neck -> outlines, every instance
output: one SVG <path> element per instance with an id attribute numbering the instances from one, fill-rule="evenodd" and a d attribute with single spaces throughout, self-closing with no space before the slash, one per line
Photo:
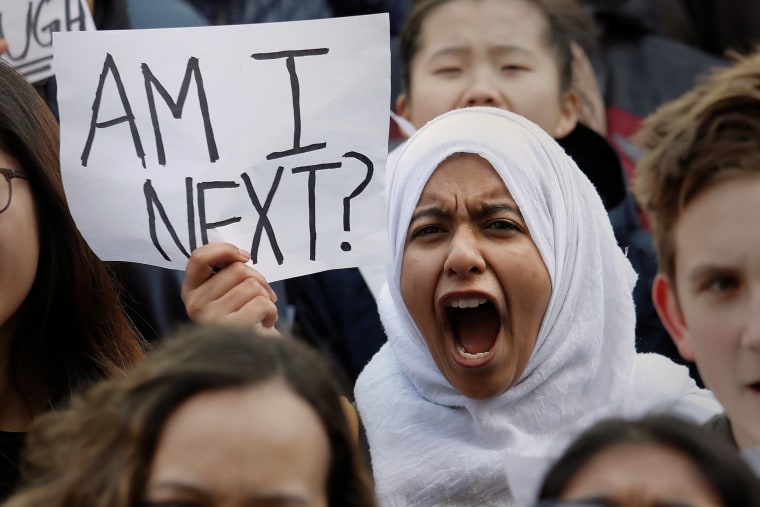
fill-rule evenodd
<path id="1" fill-rule="evenodd" d="M 741 425 L 737 424 L 737 421 L 731 421 L 732 425 L 732 431 L 737 444 L 741 451 L 760 446 L 760 427 L 751 428 L 747 428 Z M 754 422 L 756 427 L 758 425 Z"/>

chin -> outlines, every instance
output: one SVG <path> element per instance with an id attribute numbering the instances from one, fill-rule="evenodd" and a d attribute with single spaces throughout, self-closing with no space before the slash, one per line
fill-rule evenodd
<path id="1" fill-rule="evenodd" d="M 496 397 L 502 394 L 508 390 L 510 386 L 508 385 L 505 386 L 500 383 L 496 383 L 483 385 L 471 385 L 475 383 L 481 384 L 477 381 L 473 382 L 468 381 L 465 386 L 462 381 L 455 383 L 450 380 L 448 381 L 461 393 L 465 396 L 472 399 L 483 400 Z"/>

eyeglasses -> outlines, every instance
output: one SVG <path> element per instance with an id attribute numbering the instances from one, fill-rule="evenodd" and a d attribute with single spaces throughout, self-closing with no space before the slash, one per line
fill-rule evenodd
<path id="1" fill-rule="evenodd" d="M 12 195 L 12 184 L 11 180 L 14 178 L 28 179 L 28 176 L 22 172 L 13 169 L 5 168 L 0 168 L 0 173 L 4 177 L 5 183 L 0 181 L 0 213 L 2 213 L 10 206 Z"/>

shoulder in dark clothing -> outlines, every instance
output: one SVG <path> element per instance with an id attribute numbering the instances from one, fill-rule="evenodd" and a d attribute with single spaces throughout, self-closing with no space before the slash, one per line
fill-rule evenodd
<path id="1" fill-rule="evenodd" d="M 730 421 L 725 413 L 721 413 L 714 416 L 704 423 L 704 427 L 708 429 L 730 443 L 734 447 L 738 449 L 737 443 L 733 434 L 732 427 Z"/>
<path id="2" fill-rule="evenodd" d="M 0 503 L 8 497 L 18 484 L 20 473 L 20 461 L 26 434 L 21 432 L 8 432 L 0 431 Z"/>

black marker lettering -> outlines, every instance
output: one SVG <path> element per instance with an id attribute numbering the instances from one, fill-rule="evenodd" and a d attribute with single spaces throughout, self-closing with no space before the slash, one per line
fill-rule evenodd
<path id="1" fill-rule="evenodd" d="M 227 188 L 236 188 L 240 185 L 231 181 L 222 181 L 218 182 L 208 182 L 198 183 L 197 187 L 198 193 L 198 210 L 202 244 L 205 245 L 209 243 L 207 230 L 219 228 L 234 223 L 240 222 L 241 217 L 234 217 L 218 222 L 208 223 L 206 217 L 205 194 L 207 190 Z"/>
<path id="2" fill-rule="evenodd" d="M 300 99 L 300 86 L 295 66 L 295 57 L 322 55 L 329 53 L 329 48 L 315 48 L 317 49 L 296 50 L 266 53 L 256 53 L 251 56 L 256 60 L 268 60 L 285 58 L 290 80 L 294 118 L 294 125 L 293 148 L 278 152 L 273 152 L 267 155 L 267 160 L 271 160 L 288 156 L 322 149 L 326 147 L 326 143 L 316 143 L 305 146 L 301 146 L 301 122 Z"/>
<path id="3" fill-rule="evenodd" d="M 12 61 L 16 61 L 24 59 L 27 55 L 30 47 L 31 36 L 34 29 L 34 24 L 32 10 L 32 2 L 29 2 L 27 11 L 26 32 L 26 39 L 24 48 L 18 55 L 14 55 L 11 49 L 16 49 L 16 41 L 11 41 L 12 46 L 6 53 L 7 57 Z M 7 38 L 2 27 L 3 23 L 2 18 L 2 13 L 0 13 L 0 38 Z"/>
<path id="4" fill-rule="evenodd" d="M 89 133 L 81 157 L 82 165 L 86 167 L 95 134 L 96 128 L 106 128 L 114 126 L 124 122 L 128 122 L 130 126 L 130 130 L 137 155 L 141 160 L 143 168 L 146 168 L 145 154 L 142 146 L 134 116 L 128 99 L 126 95 L 125 89 L 118 70 L 111 54 L 108 53 L 104 62 L 103 70 L 100 76 L 99 82 L 92 108 L 93 111 Z M 101 104 L 103 91 L 106 78 L 109 73 L 112 75 L 125 113 L 123 116 L 103 122 L 98 122 L 98 115 Z"/>
<path id="5" fill-rule="evenodd" d="M 149 225 L 149 231 L 153 244 L 166 261 L 171 260 L 159 243 L 156 228 L 156 220 L 154 208 L 158 210 L 159 215 L 176 246 L 188 259 L 190 255 L 181 242 L 174 228 L 169 220 L 165 210 L 149 178 L 144 184 L 144 193 L 146 201 Z M 188 217 L 191 217 L 193 213 L 192 178 L 186 178 L 187 199 Z M 189 219 L 188 224 L 191 251 L 195 249 L 195 241 L 194 222 Z"/>
<path id="6" fill-rule="evenodd" d="M 350 201 L 364 191 L 364 190 L 372 179 L 374 171 L 374 167 L 372 161 L 364 155 L 358 152 L 351 151 L 344 154 L 343 157 L 346 158 L 350 157 L 355 158 L 365 164 L 367 171 L 365 177 L 352 192 L 351 194 L 343 199 L 343 206 L 344 210 L 343 215 L 343 225 L 344 231 L 350 231 Z M 340 248 L 344 251 L 350 251 L 352 247 L 349 242 L 343 242 Z"/>
<path id="7" fill-rule="evenodd" d="M 66 0 L 65 5 L 66 13 L 66 31 L 83 31 L 86 29 L 85 20 L 85 14 L 82 7 L 83 3 L 78 0 L 73 0 L 78 14 L 74 17 L 71 16 L 71 4 L 72 0 Z"/>
<path id="8" fill-rule="evenodd" d="M 315 257 L 316 241 L 317 237 L 316 230 L 316 220 L 315 215 L 316 199 L 315 195 L 316 189 L 316 171 L 320 170 L 340 168 L 342 164 L 338 162 L 336 163 L 330 163 L 299 167 L 291 169 L 293 174 L 305 172 L 309 172 L 308 185 L 309 226 L 310 234 L 310 260 L 314 261 Z"/>
<path id="9" fill-rule="evenodd" d="M 198 60 L 192 56 L 188 61 L 184 78 L 176 102 L 154 75 L 146 63 L 142 63 L 141 68 L 144 76 L 145 86 L 156 143 L 159 165 L 166 166 L 166 159 L 164 146 L 157 115 L 153 89 L 157 90 L 168 106 L 174 118 L 179 120 L 182 116 L 183 110 L 189 89 L 191 77 L 194 77 L 197 91 L 200 109 L 202 115 L 210 162 L 216 162 L 219 157 L 210 117 L 209 108 Z"/>
<path id="10" fill-rule="evenodd" d="M 42 47 L 47 47 L 52 46 L 52 33 L 55 32 L 60 31 L 61 23 L 59 19 L 55 19 L 41 28 L 39 28 L 39 20 L 41 12 L 45 4 L 51 0 L 42 0 L 37 6 L 34 18 L 34 37 L 37 43 Z M 40 40 L 40 32 L 47 32 L 50 36 L 44 41 Z"/>
<path id="11" fill-rule="evenodd" d="M 250 199 L 259 215 L 259 219 L 257 223 L 253 238 L 251 250 L 251 257 L 253 265 L 258 262 L 258 251 L 260 246 L 262 231 L 265 229 L 278 265 L 283 263 L 284 258 L 276 239 L 273 227 L 267 215 L 276 191 L 279 185 L 284 169 L 283 167 L 278 167 L 272 185 L 269 190 L 263 206 L 262 206 L 254 189 L 251 181 L 248 175 L 244 173 L 241 176 L 246 186 Z"/>

